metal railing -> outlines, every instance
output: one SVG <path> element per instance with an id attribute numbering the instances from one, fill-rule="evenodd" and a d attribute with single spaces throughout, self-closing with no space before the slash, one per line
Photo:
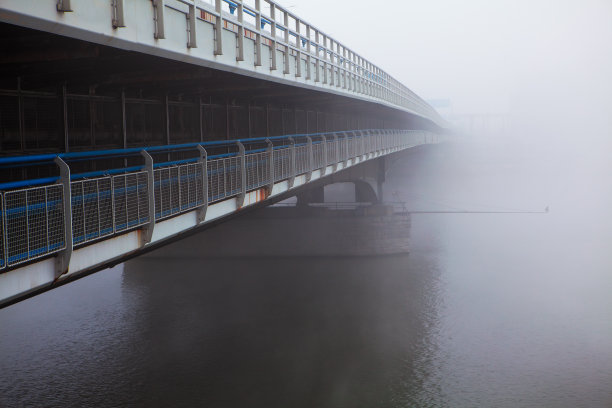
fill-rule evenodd
<path id="1" fill-rule="evenodd" d="M 431 141 L 432 137 L 422 131 L 370 130 L 243 140 L 96 152 L 68 153 L 64 154 L 0 158 L 0 168 L 7 165 L 14 166 L 24 163 L 58 161 L 88 157 L 118 157 L 138 153 L 150 157 L 147 152 L 181 150 L 200 150 L 200 157 L 142 167 L 107 170 L 98 175 L 68 175 L 68 179 L 56 178 L 56 184 L 35 185 L 42 182 L 50 183 L 48 179 L 24 181 L 0 184 L 0 271 L 45 256 L 138 228 L 153 225 L 157 221 L 261 188 L 267 188 L 277 181 L 289 180 L 290 188 L 296 176 L 307 175 L 306 182 L 313 171 L 332 165 L 334 172 L 339 163 L 359 157 L 366 160 L 373 153 L 383 154 Z M 207 157 L 205 148 L 213 149 L 217 146 L 239 146 L 239 151 Z M 257 148 L 246 151 L 242 143 L 249 145 L 267 143 L 268 149 Z M 70 191 L 70 205 L 66 211 L 64 193 Z M 9 188 L 29 184 L 26 188 Z M 71 212 L 71 217 L 65 217 L 67 210 Z"/>
<path id="2" fill-rule="evenodd" d="M 150 34 L 158 47 L 175 47 L 175 51 L 214 61 L 225 54 L 231 53 L 229 60 L 233 59 L 245 68 L 254 70 L 263 65 L 269 69 L 270 76 L 294 77 L 298 82 L 308 81 L 349 94 L 358 95 L 410 110 L 439 124 L 444 122 L 435 110 L 411 90 L 378 66 L 327 33 L 272 0 L 158 0 L 136 2 L 125 0 L 113 0 L 109 2 L 111 12 L 94 14 L 101 5 L 90 5 L 89 1 L 61 0 L 47 0 L 57 6 L 41 2 L 41 8 L 58 13 L 74 12 L 74 16 L 84 15 L 84 19 L 74 18 L 58 19 L 62 24 L 76 26 L 81 30 L 100 30 L 99 18 L 103 15 L 110 19 L 107 26 L 112 28 L 112 36 L 128 41 L 137 41 L 131 36 Z M 14 0 L 5 7 L 19 11 L 18 0 Z M 64 34 L 69 31 L 59 29 Z"/>

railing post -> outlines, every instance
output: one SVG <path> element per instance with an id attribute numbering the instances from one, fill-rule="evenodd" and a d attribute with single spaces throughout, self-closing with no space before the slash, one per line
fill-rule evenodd
<path id="1" fill-rule="evenodd" d="M 273 39 L 270 47 L 271 61 L 270 70 L 277 70 L 277 59 L 276 50 L 277 46 L 276 35 L 277 37 L 276 28 L 276 5 L 273 3 L 269 3 L 270 7 L 270 18 L 271 22 L 270 27 L 271 36 Z"/>
<path id="2" fill-rule="evenodd" d="M 297 50 L 296 61 L 296 70 L 295 77 L 300 77 L 302 76 L 301 69 L 301 54 L 302 44 L 301 46 L 302 39 L 300 31 L 300 24 L 301 26 L 300 20 L 296 19 L 295 18 L 296 24 L 296 46 Z"/>
<path id="3" fill-rule="evenodd" d="M 290 149 L 290 176 L 288 179 L 288 188 L 292 188 L 294 184 L 296 172 L 296 159 L 295 142 L 293 138 L 289 136 L 288 140 L 291 146 Z"/>
<path id="4" fill-rule="evenodd" d="M 112 0 L 112 24 L 113 28 L 125 27 L 124 12 L 124 0 Z"/>
<path id="5" fill-rule="evenodd" d="M 360 160 L 361 161 L 365 160 L 366 156 L 366 151 L 365 138 L 364 134 L 362 130 L 359 130 L 360 138 L 361 141 Z"/>
<path id="6" fill-rule="evenodd" d="M 255 0 L 256 18 L 255 27 L 256 25 L 255 54 L 256 52 L 254 64 L 256 66 L 261 66 L 262 64 L 261 51 L 262 53 L 261 29 L 262 31 L 261 22 L 262 22 L 261 15 L 261 0 Z"/>
<path id="7" fill-rule="evenodd" d="M 321 169 L 321 176 L 325 176 L 327 167 L 328 159 L 328 151 L 327 140 L 326 138 L 323 134 L 321 137 L 321 142 L 323 145 L 323 161 Z"/>
<path id="8" fill-rule="evenodd" d="M 338 139 L 338 135 L 339 134 L 335 133 L 333 135 L 335 151 L 335 154 L 333 166 L 332 165 L 333 172 L 337 172 L 338 164 L 340 156 L 340 152 Z"/>
<path id="9" fill-rule="evenodd" d="M 71 12 L 73 11 L 71 7 L 71 0 L 58 0 L 57 3 L 56 7 L 58 12 Z"/>
<path id="10" fill-rule="evenodd" d="M 203 200 L 203 204 L 198 207 L 196 216 L 198 223 L 204 222 L 208 206 L 208 178 L 207 157 L 207 153 L 204 147 L 198 144 L 199 158 L 198 162 L 202 167 L 202 182 Z"/>
<path id="11" fill-rule="evenodd" d="M 307 57 L 306 64 L 307 62 L 306 73 L 306 80 L 311 80 L 311 66 L 312 62 L 311 57 L 311 40 L 310 38 L 311 34 L 311 30 L 310 25 L 306 25 L 307 48 Z"/>
<path id="12" fill-rule="evenodd" d="M 349 143 L 348 132 L 343 132 L 345 137 L 345 143 L 344 141 L 346 155 L 343 162 L 343 168 L 345 168 L 348 166 L 349 158 Z"/>
<path id="13" fill-rule="evenodd" d="M 72 199 L 71 193 L 70 170 L 69 166 L 57 155 L 54 160 L 55 164 L 59 167 L 60 173 L 59 183 L 63 185 L 63 202 L 64 228 L 64 233 L 65 249 L 58 253 L 56 260 L 56 266 L 55 279 L 68 272 L 71 257 L 73 250 L 72 212 L 72 207 L 71 203 Z"/>
<path id="14" fill-rule="evenodd" d="M 241 172 L 240 176 L 241 182 L 241 191 L 237 198 L 237 207 L 239 208 L 243 206 L 246 195 L 247 182 L 246 161 L 246 157 L 244 145 L 240 141 L 236 141 L 239 150 L 238 155 L 240 163 L 240 168 Z"/>
<path id="15" fill-rule="evenodd" d="M 275 178 L 274 153 L 273 144 L 270 139 L 266 139 L 267 147 L 267 151 L 269 160 L 268 165 L 269 163 L 269 181 L 267 185 L 267 195 L 269 196 L 272 194 Z"/>
<path id="16" fill-rule="evenodd" d="M 290 72 L 290 46 L 289 23 L 289 15 L 287 11 L 283 9 L 284 17 L 284 31 L 285 51 L 285 55 L 284 62 L 285 60 L 285 65 L 283 73 L 288 75 Z"/>
<path id="17" fill-rule="evenodd" d="M 308 170 L 306 174 L 306 182 L 308 182 L 311 180 L 313 167 L 314 167 L 314 162 L 313 147 L 312 140 L 310 136 L 306 136 L 307 141 L 308 157 Z"/>
<path id="18" fill-rule="evenodd" d="M 222 4 L 223 0 L 215 0 L 215 10 L 216 14 L 215 23 L 215 31 L 216 45 L 214 55 L 223 55 L 223 28 L 224 24 L 222 14 Z"/>
<path id="19" fill-rule="evenodd" d="M 164 0 L 152 0 L 154 13 L 154 20 L 155 24 L 154 39 L 165 39 L 164 20 L 164 10 L 165 6 L 164 4 Z"/>
<path id="20" fill-rule="evenodd" d="M 189 29 L 189 33 L 187 45 L 188 48 L 197 48 L 196 22 L 197 21 L 196 14 L 197 9 L 196 9 L 195 2 L 189 4 L 188 7 L 187 22 Z"/>
<path id="21" fill-rule="evenodd" d="M 148 209 L 148 214 L 149 222 L 143 225 L 143 229 L 141 237 L 141 245 L 143 246 L 151 242 L 155 225 L 155 210 L 154 187 L 154 178 L 153 159 L 149 153 L 145 150 L 141 150 L 139 154 L 144 158 L 145 162 L 144 168 L 147 173 L 147 187 Z"/>
<path id="22" fill-rule="evenodd" d="M 233 0 L 237 6 L 237 17 L 239 25 L 238 24 L 237 43 L 238 51 L 236 61 L 244 61 L 244 36 L 245 32 L 244 23 L 244 13 L 242 0 Z"/>
<path id="23" fill-rule="evenodd" d="M 320 62 L 320 44 L 319 46 L 320 38 L 320 34 L 318 29 L 315 29 L 315 49 L 316 47 L 315 53 L 316 57 L 315 58 L 315 82 L 320 82 L 320 66 L 319 68 Z"/>

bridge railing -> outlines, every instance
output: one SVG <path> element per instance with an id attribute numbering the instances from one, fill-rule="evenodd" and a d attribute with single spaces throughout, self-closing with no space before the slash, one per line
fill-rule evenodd
<path id="1" fill-rule="evenodd" d="M 139 152 L 145 157 L 156 151 L 200 150 L 200 157 L 170 162 L 103 171 L 101 176 L 94 173 L 68 175 L 68 179 L 55 178 L 41 180 L 51 184 L 39 185 L 41 179 L 0 184 L 0 271 L 67 249 L 80 246 L 149 225 L 161 220 L 258 189 L 267 188 L 274 183 L 307 174 L 306 183 L 314 170 L 321 170 L 321 177 L 328 173 L 327 167 L 332 166 L 332 173 L 342 162 L 358 158 L 362 160 L 432 141 L 433 136 L 421 131 L 389 130 L 368 130 L 257 139 L 248 139 L 137 149 L 1 158 L 0 166 L 14 166 L 24 163 L 45 162 L 51 158 L 61 161 L 86 157 L 121 157 Z M 205 148 L 211 149 L 229 144 L 239 146 L 238 151 L 207 157 Z M 243 144 L 254 147 L 255 143 L 266 143 L 268 147 L 246 150 Z M 17 188 L 25 184 L 27 188 Z M 64 195 L 68 190 L 70 197 Z"/>

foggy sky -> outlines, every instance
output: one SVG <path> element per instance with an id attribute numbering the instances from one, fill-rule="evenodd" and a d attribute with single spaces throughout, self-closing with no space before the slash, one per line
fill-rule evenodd
<path id="1" fill-rule="evenodd" d="M 593 100 L 600 105 L 611 106 L 612 80 L 612 0 L 559 1 L 555 0 L 413 0 L 409 1 L 325 0 L 282 0 L 281 4 L 377 64 L 426 99 L 451 98 L 456 113 L 504 113 L 520 109 L 520 105 L 537 92 L 537 104 L 553 103 L 560 97 L 571 97 L 579 104 Z"/>

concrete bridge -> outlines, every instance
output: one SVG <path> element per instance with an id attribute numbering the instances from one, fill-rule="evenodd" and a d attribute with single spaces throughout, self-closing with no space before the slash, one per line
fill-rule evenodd
<path id="1" fill-rule="evenodd" d="M 4 0 L 0 5 L 0 73 L 0 307 L 149 251 L 196 229 L 205 228 L 253 207 L 270 204 L 294 195 L 305 201 L 326 183 L 352 181 L 363 200 L 375 200 L 384 180 L 385 159 L 415 146 L 438 142 L 446 124 L 422 99 L 371 62 L 272 1 L 114 0 Z"/>

